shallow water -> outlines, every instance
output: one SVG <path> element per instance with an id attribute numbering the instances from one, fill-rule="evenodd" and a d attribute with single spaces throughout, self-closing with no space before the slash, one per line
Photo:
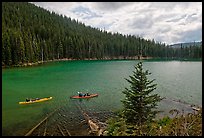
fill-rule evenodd
<path id="1" fill-rule="evenodd" d="M 2 127 L 3 135 L 23 135 L 43 118 L 48 113 L 61 106 L 66 104 L 68 109 L 76 108 L 73 103 L 73 99 L 69 97 L 77 94 L 77 91 L 87 91 L 90 93 L 98 93 L 99 96 L 91 99 L 80 101 L 89 108 L 101 111 L 114 111 L 123 107 L 120 101 L 125 97 L 122 93 L 125 87 L 129 87 L 129 85 L 124 78 L 129 78 L 129 75 L 131 75 L 135 65 L 140 61 L 136 60 L 118 60 L 110 61 L 66 61 L 47 63 L 40 66 L 5 69 L 2 70 Z M 186 105 L 180 104 L 168 99 L 180 100 L 189 104 L 202 105 L 202 62 L 192 62 L 170 61 L 151 61 L 145 60 L 143 65 L 145 70 L 147 69 L 153 74 L 148 77 L 151 79 L 156 79 L 157 87 L 154 93 L 158 93 L 160 96 L 168 98 L 167 99 L 159 103 L 159 109 L 167 112 L 171 109 L 174 108 L 180 109 L 185 108 Z M 18 102 L 23 101 L 28 97 L 35 98 L 47 97 L 52 96 L 54 100 L 28 105 L 19 105 Z"/>

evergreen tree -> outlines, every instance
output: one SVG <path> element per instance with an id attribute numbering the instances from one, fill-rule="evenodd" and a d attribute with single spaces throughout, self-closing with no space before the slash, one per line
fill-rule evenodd
<path id="1" fill-rule="evenodd" d="M 130 84 L 130 88 L 124 88 L 126 89 L 122 92 L 124 93 L 126 97 L 122 102 L 124 104 L 124 108 L 123 113 L 125 119 L 127 123 L 140 125 L 146 122 L 151 122 L 154 117 L 155 119 L 156 114 L 160 111 L 156 110 L 156 107 L 159 101 L 163 99 L 157 94 L 151 94 L 156 88 L 156 84 L 152 84 L 155 79 L 151 80 L 152 81 L 148 80 L 147 75 L 148 75 L 152 74 L 148 71 L 149 70 L 143 71 L 142 62 L 139 62 L 135 67 L 135 71 L 133 71 L 133 76 L 129 76 L 130 78 L 131 79 L 126 79 Z"/>
<path id="2" fill-rule="evenodd" d="M 139 36 L 125 35 L 100 30 L 100 29 L 87 26 L 85 24 L 65 16 L 59 15 L 55 12 L 51 12 L 27 2 L 3 2 L 2 5 L 2 66 L 18 65 L 22 63 L 41 61 L 43 56 L 43 60 L 50 60 L 66 58 L 77 59 L 86 59 L 95 58 L 99 59 L 116 58 L 122 57 L 126 59 L 138 56 L 143 56 L 159 58 L 163 58 L 167 56 L 173 58 L 180 58 L 183 52 L 183 58 L 202 58 L 202 46 L 198 47 L 194 46 L 185 49 L 166 47 L 165 44 L 157 43 L 153 40 L 147 40 Z"/>

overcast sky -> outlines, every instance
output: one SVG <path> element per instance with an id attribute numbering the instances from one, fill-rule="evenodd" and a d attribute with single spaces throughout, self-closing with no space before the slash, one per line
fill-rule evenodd
<path id="1" fill-rule="evenodd" d="M 153 39 L 158 42 L 169 44 L 184 42 L 202 41 L 202 2 L 34 2 L 34 4 L 49 10 L 66 16 L 84 23 L 86 25 L 92 26 L 92 27 L 104 29 L 109 32 L 116 32 L 124 34 L 137 35 L 143 37 L 147 39 Z"/>

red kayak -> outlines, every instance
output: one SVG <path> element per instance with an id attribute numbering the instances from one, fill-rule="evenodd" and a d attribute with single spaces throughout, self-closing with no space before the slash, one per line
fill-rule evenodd
<path id="1" fill-rule="evenodd" d="M 71 96 L 70 98 L 79 99 L 83 99 L 90 98 L 98 96 L 98 94 L 91 94 L 88 96 L 82 96 L 80 97 L 79 95 L 75 96 Z"/>

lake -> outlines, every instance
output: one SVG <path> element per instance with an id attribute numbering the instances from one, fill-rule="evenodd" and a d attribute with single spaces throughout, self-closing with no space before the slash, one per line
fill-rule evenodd
<path id="1" fill-rule="evenodd" d="M 74 103 L 79 99 L 72 100 L 69 96 L 76 95 L 78 91 L 86 91 L 90 93 L 98 93 L 100 96 L 87 100 L 80 101 L 82 105 L 96 111 L 116 111 L 122 107 L 121 101 L 124 97 L 123 91 L 125 87 L 129 88 L 129 83 L 124 79 L 133 74 L 134 67 L 140 60 L 100 60 L 98 61 L 68 61 L 52 62 L 37 66 L 6 69 L 2 69 L 2 131 L 3 135 L 23 135 L 31 129 L 36 124 L 50 112 L 61 106 L 66 106 L 67 111 L 71 111 L 75 108 Z M 186 106 L 192 104 L 202 106 L 202 61 L 197 61 L 193 62 L 187 61 L 164 61 L 144 60 L 143 66 L 145 70 L 149 70 L 152 74 L 148 76 L 151 79 L 156 79 L 157 88 L 154 92 L 159 94 L 162 97 L 167 97 L 159 105 L 160 110 L 165 112 L 162 114 L 167 114 L 169 110 L 175 108 L 181 110 L 185 108 L 186 112 L 192 110 Z M 19 105 L 18 102 L 23 101 L 27 98 L 40 98 L 47 97 L 52 95 L 53 99 L 45 102 L 28 105 Z M 183 103 L 175 102 L 172 100 L 177 101 L 179 100 Z"/>

